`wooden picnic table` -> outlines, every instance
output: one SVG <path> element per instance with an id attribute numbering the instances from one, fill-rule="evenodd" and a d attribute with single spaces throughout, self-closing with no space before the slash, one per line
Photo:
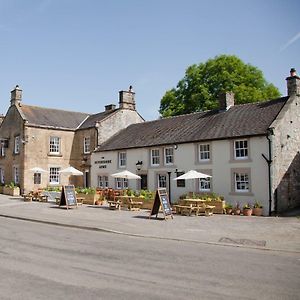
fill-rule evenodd
<path id="1" fill-rule="evenodd" d="M 121 196 L 116 196 L 116 200 L 117 199 L 121 201 L 121 205 L 125 206 L 126 204 L 129 210 L 140 210 L 141 206 L 142 208 L 143 202 L 141 201 L 135 201 L 134 199 L 138 197 L 134 196 L 123 195 Z"/>
<path id="2" fill-rule="evenodd" d="M 187 198 L 189 199 L 182 199 L 178 205 L 174 205 L 175 209 L 176 209 L 176 213 L 181 214 L 185 214 L 192 215 L 193 212 L 196 216 L 197 216 L 204 212 L 205 216 L 209 216 L 213 215 L 213 208 L 216 206 L 213 206 L 205 204 L 206 200 L 200 199 L 193 199 Z"/>

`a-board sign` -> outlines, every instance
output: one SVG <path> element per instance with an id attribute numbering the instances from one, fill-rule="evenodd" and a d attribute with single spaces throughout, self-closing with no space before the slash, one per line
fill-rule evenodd
<path id="1" fill-rule="evenodd" d="M 159 188 L 161 189 L 157 189 L 153 205 L 149 218 L 153 215 L 158 215 L 159 209 L 161 206 L 165 219 L 170 216 L 172 218 L 173 218 L 172 209 L 170 205 L 169 198 L 167 192 L 168 191 L 164 188 Z"/>
<path id="2" fill-rule="evenodd" d="M 75 189 L 74 185 L 63 185 L 62 188 L 60 200 L 59 206 L 66 206 L 67 208 L 67 209 L 71 206 L 76 206 L 77 208 L 77 201 L 76 196 Z"/>

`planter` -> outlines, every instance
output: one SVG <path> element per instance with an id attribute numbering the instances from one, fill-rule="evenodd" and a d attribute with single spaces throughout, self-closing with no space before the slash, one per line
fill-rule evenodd
<path id="1" fill-rule="evenodd" d="M 4 185 L 3 189 L 3 193 L 6 195 L 16 196 L 20 196 L 20 189 L 19 187 L 15 187 L 11 188 L 12 187 L 5 187 Z"/>
<path id="2" fill-rule="evenodd" d="M 225 200 L 221 201 L 211 200 L 210 201 L 206 201 L 205 204 L 208 205 L 215 206 L 215 208 L 213 208 L 213 213 L 218 214 L 222 214 L 226 212 L 225 207 Z"/>
<path id="3" fill-rule="evenodd" d="M 249 209 L 248 207 L 247 209 L 243 209 L 243 215 L 246 216 L 251 216 L 252 214 L 252 208 Z"/>
<path id="4" fill-rule="evenodd" d="M 260 208 L 256 207 L 258 208 L 253 208 L 252 214 L 256 216 L 262 216 L 263 214 L 263 208 Z"/>
<path id="5" fill-rule="evenodd" d="M 234 209 L 233 210 L 233 214 L 236 215 L 240 215 L 241 212 L 240 208 L 236 208 Z"/>
<path id="6" fill-rule="evenodd" d="M 151 210 L 153 206 L 154 200 L 155 199 L 147 199 L 147 200 L 142 198 L 138 198 L 140 199 L 138 200 L 143 202 L 143 204 L 141 208 L 143 209 L 147 209 Z"/>
<path id="7" fill-rule="evenodd" d="M 77 192 L 76 197 L 84 198 L 83 203 L 83 204 L 94 205 L 97 200 L 99 200 L 99 195 L 97 194 L 90 194 L 78 193 Z"/>
<path id="8" fill-rule="evenodd" d="M 233 208 L 226 208 L 226 214 L 227 214 L 231 215 L 233 212 Z"/>
<path id="9" fill-rule="evenodd" d="M 0 186 L 0 194 L 3 194 L 3 186 Z"/>

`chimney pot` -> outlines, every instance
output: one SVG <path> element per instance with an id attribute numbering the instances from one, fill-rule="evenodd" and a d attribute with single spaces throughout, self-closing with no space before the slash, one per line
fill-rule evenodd
<path id="1" fill-rule="evenodd" d="M 234 93 L 232 92 L 224 92 L 226 93 L 221 93 L 219 96 L 219 106 L 220 110 L 227 110 L 231 107 L 234 106 Z"/>
<path id="2" fill-rule="evenodd" d="M 22 89 L 19 88 L 19 85 L 16 85 L 14 89 L 11 92 L 11 99 L 10 101 L 11 105 L 17 105 L 21 106 L 22 96 Z"/>
<path id="3" fill-rule="evenodd" d="M 288 96 L 295 95 L 300 95 L 300 77 L 298 76 L 295 68 L 291 68 L 290 72 L 290 76 L 286 78 L 287 82 L 287 92 Z"/>
<path id="4" fill-rule="evenodd" d="M 128 109 L 135 110 L 135 91 L 134 93 L 133 88 L 130 84 L 128 91 L 119 91 L 119 108 L 124 109 Z"/>

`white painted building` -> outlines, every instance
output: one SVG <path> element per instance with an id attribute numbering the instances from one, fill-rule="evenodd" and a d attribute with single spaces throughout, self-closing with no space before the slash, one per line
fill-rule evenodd
<path id="1" fill-rule="evenodd" d="M 300 79 L 294 72 L 287 78 L 288 84 L 288 96 L 264 102 L 234 105 L 233 94 L 228 93 L 220 100 L 220 109 L 216 110 L 196 113 L 131 125 L 122 130 L 100 146 L 97 152 L 93 153 L 91 159 L 91 170 L 92 186 L 120 188 L 145 189 L 155 190 L 160 187 L 167 187 L 172 204 L 176 202 L 181 195 L 191 191 L 204 193 L 213 192 L 224 196 L 226 202 L 234 204 L 239 202 L 241 206 L 247 203 L 253 203 L 257 200 L 263 204 L 265 216 L 275 210 L 283 210 L 300 204 L 300 160 L 299 156 L 300 144 L 300 91 Z M 197 170 L 213 176 L 209 179 L 195 179 L 183 181 L 173 181 L 175 177 L 192 169 Z M 113 178 L 109 175 L 125 169 L 142 176 L 141 180 L 126 180 Z"/>

